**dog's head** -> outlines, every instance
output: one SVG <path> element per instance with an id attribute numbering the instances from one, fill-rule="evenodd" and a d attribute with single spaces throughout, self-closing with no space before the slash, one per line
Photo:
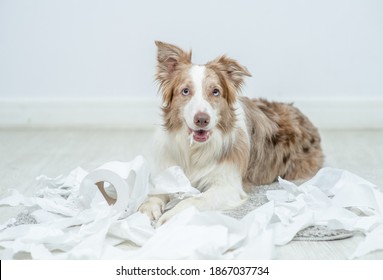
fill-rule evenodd
<path id="1" fill-rule="evenodd" d="M 160 84 L 163 100 L 164 124 L 167 130 L 172 131 L 176 131 L 184 129 L 196 142 L 202 143 L 208 141 L 211 134 L 217 129 L 223 132 L 229 132 L 233 127 L 235 123 L 235 110 L 234 105 L 236 101 L 238 93 L 243 83 L 244 76 L 251 76 L 247 69 L 234 60 L 224 56 L 222 56 L 204 65 L 196 65 L 191 63 L 191 52 L 186 52 L 176 46 L 169 44 L 157 41 L 156 44 L 158 48 L 157 58 L 158 62 L 157 73 L 156 77 Z"/>

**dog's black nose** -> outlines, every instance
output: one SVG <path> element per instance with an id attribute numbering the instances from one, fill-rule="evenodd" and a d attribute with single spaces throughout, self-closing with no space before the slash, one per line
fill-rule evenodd
<path id="1" fill-rule="evenodd" d="M 210 118 L 208 114 L 200 112 L 201 113 L 197 113 L 194 117 L 194 121 L 195 125 L 202 128 L 207 126 L 209 124 L 210 120 Z"/>

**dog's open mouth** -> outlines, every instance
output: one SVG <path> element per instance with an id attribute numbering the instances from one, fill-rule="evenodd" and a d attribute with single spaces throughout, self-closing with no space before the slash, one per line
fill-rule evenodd
<path id="1" fill-rule="evenodd" d="M 192 133 L 193 140 L 197 142 L 203 142 L 207 141 L 210 135 L 210 131 L 208 130 L 202 130 L 204 129 L 197 130 L 193 130 L 189 129 L 189 132 Z"/>

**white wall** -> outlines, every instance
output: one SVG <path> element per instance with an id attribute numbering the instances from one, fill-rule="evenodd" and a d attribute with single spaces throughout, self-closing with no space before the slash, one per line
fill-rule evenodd
<path id="1" fill-rule="evenodd" d="M 238 60 L 247 67 L 254 76 L 247 79 L 246 94 L 284 100 L 326 100 L 339 99 L 374 100 L 383 98 L 383 1 L 377 0 L 280 0 L 276 1 L 226 0 L 160 0 L 138 0 L 134 1 L 120 0 L 97 1 L 91 0 L 0 0 L 0 101 L 34 100 L 149 99 L 157 97 L 157 86 L 154 81 L 155 59 L 155 40 L 167 41 L 187 49 L 192 48 L 195 63 L 204 63 L 224 53 Z"/>
<path id="2" fill-rule="evenodd" d="M 175 0 L 105 1 L 83 0 L 0 0 L 0 98 L 55 98 L 151 97 L 156 94 L 156 86 L 153 81 L 155 60 L 155 49 L 153 41 L 157 39 L 175 43 L 187 49 L 192 48 L 195 62 L 203 63 L 223 53 L 227 53 L 248 67 L 254 76 L 247 81 L 246 93 L 253 96 L 266 96 L 272 98 L 287 97 L 339 97 L 372 98 L 383 95 L 383 1 L 362 0 L 280 1 L 236 1 L 210 0 L 179 1 Z"/>

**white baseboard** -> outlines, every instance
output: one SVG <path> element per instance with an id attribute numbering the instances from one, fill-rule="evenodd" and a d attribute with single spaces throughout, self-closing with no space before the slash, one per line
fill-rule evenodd
<path id="1" fill-rule="evenodd" d="M 161 113 L 158 100 L 151 100 L 35 100 L 0 100 L 0 128 L 50 128 L 71 127 L 141 129 L 149 129 L 161 123 Z M 383 99 L 369 100 L 301 100 L 293 100 L 295 105 L 312 120 L 315 125 L 321 129 L 383 129 Z"/>
<path id="2" fill-rule="evenodd" d="M 354 99 L 344 100 L 340 99 L 330 100 L 322 99 L 324 100 L 298 100 L 294 102 L 294 105 L 300 109 L 303 113 L 307 115 L 316 126 L 321 129 L 383 129 L 383 99 L 378 99 L 360 100 Z"/>

